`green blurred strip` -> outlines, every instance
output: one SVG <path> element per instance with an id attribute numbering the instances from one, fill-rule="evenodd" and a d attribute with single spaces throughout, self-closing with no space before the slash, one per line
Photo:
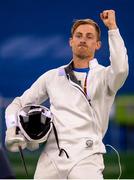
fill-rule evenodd
<path id="1" fill-rule="evenodd" d="M 18 153 L 9 153 L 9 158 L 15 174 L 18 179 L 30 179 L 34 178 L 33 177 L 36 166 L 40 153 L 39 152 L 35 152 L 27 153 L 28 152 L 24 153 L 27 166 L 29 174 L 29 177 L 27 178 L 25 174 L 24 168 L 23 168 L 21 160 Z M 119 173 L 118 160 L 116 155 L 112 153 L 108 153 L 104 155 L 105 168 L 104 173 L 104 178 L 107 179 L 117 179 L 119 175 Z M 124 179 L 134 179 L 134 152 L 129 152 L 131 153 L 120 153 L 122 169 L 123 172 L 121 178 Z"/>

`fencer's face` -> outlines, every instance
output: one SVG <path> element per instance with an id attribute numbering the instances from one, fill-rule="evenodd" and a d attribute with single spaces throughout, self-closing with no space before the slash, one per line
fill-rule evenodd
<path id="1" fill-rule="evenodd" d="M 75 30 L 72 38 L 70 38 L 70 45 L 72 49 L 73 54 L 74 56 L 79 58 L 82 59 L 90 58 L 91 60 L 94 57 L 95 51 L 99 49 L 101 44 L 99 40 L 98 42 L 97 35 L 97 33 L 94 26 L 93 26 L 89 24 L 84 24 L 79 26 L 78 26 L 76 30 Z"/>

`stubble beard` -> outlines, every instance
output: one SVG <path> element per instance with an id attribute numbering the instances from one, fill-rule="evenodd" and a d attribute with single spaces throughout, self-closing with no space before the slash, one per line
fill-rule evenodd
<path id="1" fill-rule="evenodd" d="M 87 59 L 87 56 L 83 55 L 79 55 L 81 54 L 75 56 L 81 60 L 83 60 Z"/>
<path id="2" fill-rule="evenodd" d="M 81 60 L 86 60 L 84 59 L 90 58 L 88 57 L 90 56 L 85 53 L 76 53 L 75 56 Z"/>
<path id="3" fill-rule="evenodd" d="M 79 48 L 81 49 L 78 48 L 75 52 L 75 56 L 81 60 L 85 60 L 89 58 L 90 57 L 90 53 L 86 50 L 88 49 Z M 86 46 L 86 48 L 87 48 L 87 47 Z"/>

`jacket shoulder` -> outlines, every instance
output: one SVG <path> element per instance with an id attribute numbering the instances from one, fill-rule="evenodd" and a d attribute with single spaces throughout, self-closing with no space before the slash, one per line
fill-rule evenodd
<path id="1" fill-rule="evenodd" d="M 62 65 L 64 66 L 60 66 L 56 68 L 52 69 L 49 70 L 45 72 L 42 76 L 47 77 L 45 78 L 54 77 L 60 74 L 62 70 L 63 71 L 64 71 L 64 67 L 67 65 Z"/>

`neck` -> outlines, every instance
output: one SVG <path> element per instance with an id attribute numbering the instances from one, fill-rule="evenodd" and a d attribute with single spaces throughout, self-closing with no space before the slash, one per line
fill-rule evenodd
<path id="1" fill-rule="evenodd" d="M 78 58 L 73 58 L 73 62 L 74 68 L 88 68 L 89 67 L 89 63 L 93 58 L 82 59 Z"/>

